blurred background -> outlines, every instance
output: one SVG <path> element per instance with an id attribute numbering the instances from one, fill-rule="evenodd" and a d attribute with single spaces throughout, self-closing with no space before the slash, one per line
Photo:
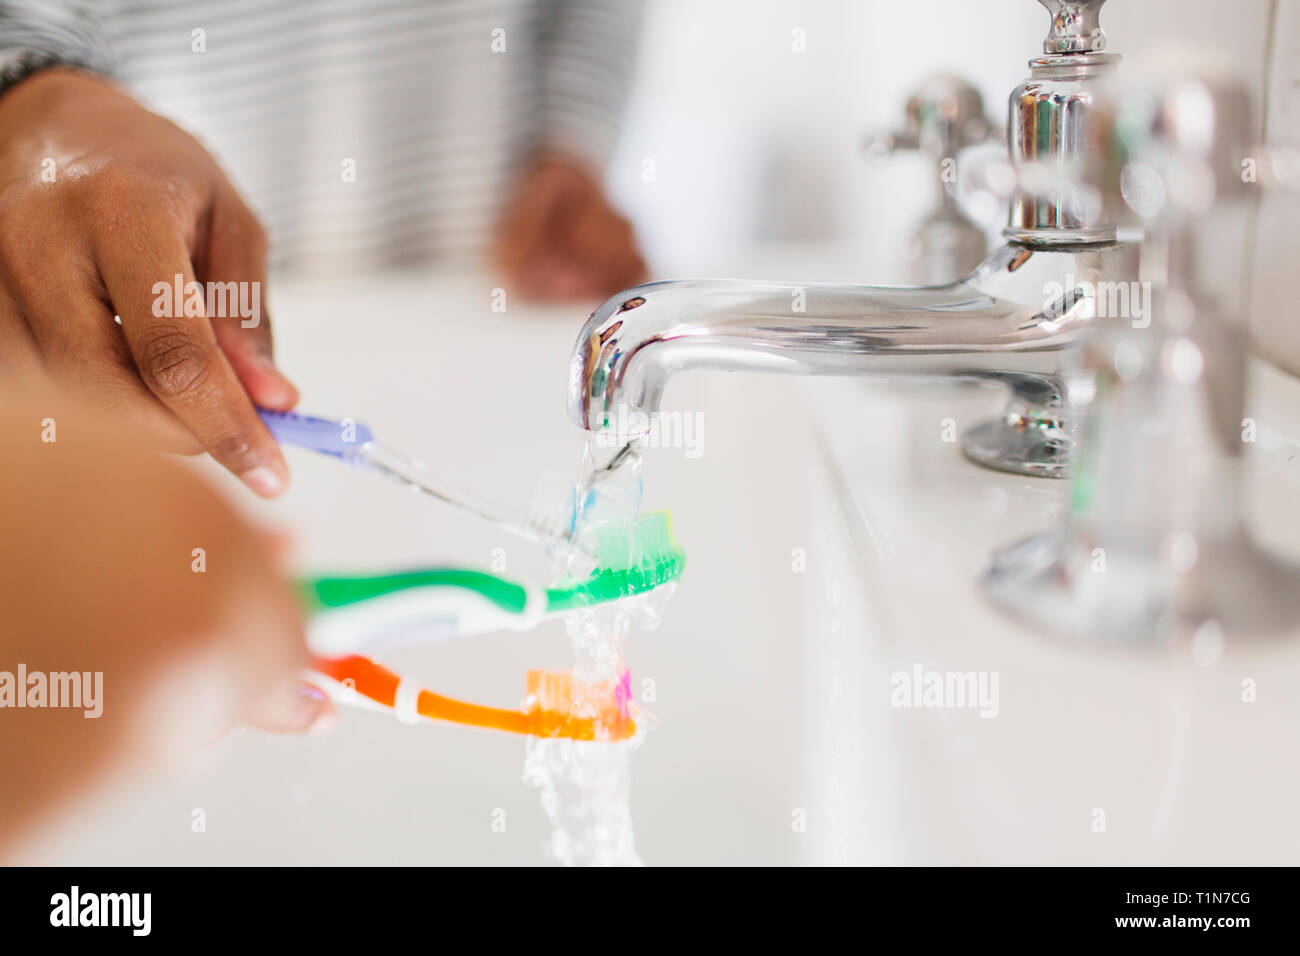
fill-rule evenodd
<path id="1" fill-rule="evenodd" d="M 614 196 L 633 214 L 657 275 L 704 275 L 752 264 L 756 246 L 780 278 L 901 282 L 907 278 L 907 235 L 935 199 L 934 159 L 905 151 L 876 162 L 864 153 L 869 135 L 900 126 L 906 99 L 926 77 L 943 71 L 963 77 L 981 92 L 988 118 L 1003 125 L 1009 91 L 1026 75 L 1026 61 L 1040 52 L 1049 17 L 1036 0 L 929 0 L 913 3 L 840 0 L 657 0 L 647 5 L 640 66 L 630 100 L 625 131 L 610 171 Z M 1171 44 L 1213 51 L 1236 66 L 1268 108 L 1268 142 L 1300 144 L 1300 0 L 1111 0 L 1100 13 L 1110 49 L 1133 61 Z M 1274 195 L 1261 215 L 1255 304 L 1250 313 L 1265 356 L 1300 374 L 1300 339 L 1286 294 L 1286 271 L 1300 254 L 1295 223 L 1300 200 Z M 824 274 L 794 276 L 781 271 L 780 245 L 811 242 L 831 243 Z M 653 163 L 654 181 L 644 181 L 648 161 Z M 807 52 L 793 52 L 800 38 Z"/>
<path id="2" fill-rule="evenodd" d="M 240 58 L 250 43 L 235 6 L 213 24 L 201 4 L 113 3 L 101 9 L 123 82 L 149 105 L 197 133 L 221 161 L 271 231 L 275 250 L 295 249 L 322 274 L 372 270 L 380 263 L 451 262 L 490 229 L 500 210 L 468 193 L 506 197 L 530 138 L 540 137 L 607 171 L 609 193 L 637 226 L 653 277 L 742 271 L 777 279 L 901 282 L 910 279 L 908 237 L 936 200 L 935 158 L 902 150 L 880 161 L 866 155 L 871 135 L 901 127 L 906 99 L 930 76 L 953 73 L 980 91 L 986 116 L 999 130 L 1006 121 L 1007 96 L 1042 49 L 1050 17 L 1037 0 L 891 2 L 880 0 L 665 0 L 608 6 L 597 0 L 384 6 L 385 23 L 438 24 L 431 49 L 405 42 L 376 43 L 350 3 L 301 17 L 301 41 L 266 49 L 283 58 L 281 85 L 267 91 L 283 141 L 270 150 L 246 122 L 248 84 L 273 69 Z M 1242 73 L 1262 106 L 1257 126 L 1270 142 L 1296 144 L 1300 120 L 1300 0 L 1112 0 L 1100 11 L 1109 49 L 1133 63 L 1167 47 L 1208 52 Z M 1300 212 L 1300 198 L 1272 195 L 1261 215 L 1254 320 L 1269 358 L 1300 373 L 1300 334 L 1274 316 L 1285 310 L 1286 269 L 1300 251 L 1288 225 Z M 554 28 L 581 50 L 559 111 L 538 108 L 532 75 L 543 24 L 560 15 Z M 795 277 L 782 262 L 782 247 L 812 245 L 823 248 L 823 267 Z M 374 251 L 359 240 L 383 203 L 402 208 Z M 192 24 L 211 27 L 209 52 L 196 58 L 185 42 Z M 439 130 L 433 147 L 407 156 L 404 144 L 432 125 Z M 495 28 L 514 38 L 506 56 L 489 55 L 486 37 Z M 148 10 L 171 30 L 138 35 L 136 10 Z M 339 185 L 338 156 L 354 157 L 360 173 L 355 183 Z M 994 242 L 1003 224 L 996 212 L 982 222 Z M 378 61 L 385 71 L 376 78 L 355 64 Z M 635 70 L 624 59 L 627 43 L 638 43 Z M 636 9 L 645 11 L 639 42 L 635 38 Z M 440 217 L 445 224 L 425 234 L 425 225 Z"/>

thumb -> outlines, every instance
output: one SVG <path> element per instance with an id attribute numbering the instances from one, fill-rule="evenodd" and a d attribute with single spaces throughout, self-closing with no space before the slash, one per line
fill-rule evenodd
<path id="1" fill-rule="evenodd" d="M 273 358 L 271 324 L 265 309 L 267 240 L 263 228 L 234 190 L 226 186 L 214 199 L 202 278 L 210 283 L 218 283 L 217 312 L 211 319 L 217 342 L 244 388 L 257 405 L 278 410 L 291 409 L 298 401 L 298 390 L 277 368 Z"/>
<path id="2" fill-rule="evenodd" d="M 303 681 L 293 681 L 283 685 L 250 716 L 249 721 L 253 726 L 272 732 L 285 734 L 302 733 L 315 735 L 329 732 L 337 722 L 337 713 L 327 696 L 317 688 Z"/>

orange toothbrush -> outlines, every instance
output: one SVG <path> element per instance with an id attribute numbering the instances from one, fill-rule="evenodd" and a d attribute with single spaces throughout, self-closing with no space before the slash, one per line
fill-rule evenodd
<path id="1" fill-rule="evenodd" d="M 575 697 L 572 675 L 566 672 L 532 670 L 527 673 L 525 702 L 522 710 L 489 707 L 448 698 L 413 684 L 368 658 L 356 655 L 333 658 L 312 658 L 312 669 L 330 682 L 332 696 L 346 703 L 358 703 L 357 697 L 396 712 L 398 718 L 412 723 L 421 717 L 539 737 L 584 740 L 620 741 L 630 738 L 637 728 L 628 711 L 628 687 L 626 677 L 594 707 L 585 706 Z"/>

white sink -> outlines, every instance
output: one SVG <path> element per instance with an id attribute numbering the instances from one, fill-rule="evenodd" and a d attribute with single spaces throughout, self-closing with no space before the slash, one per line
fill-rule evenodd
<path id="1" fill-rule="evenodd" d="M 940 437 L 945 417 L 960 430 L 999 407 L 1000 392 L 967 384 L 805 380 L 696 372 L 670 385 L 666 409 L 700 413 L 704 428 L 699 458 L 673 448 L 646 452 L 646 507 L 669 507 L 688 555 L 687 572 L 657 631 L 633 634 L 628 660 L 638 692 L 652 680 L 659 723 L 633 762 L 632 806 L 640 855 L 650 864 L 1137 862 L 1294 863 L 1300 855 L 1294 800 L 1300 645 L 1294 641 L 1253 650 L 1230 646 L 1215 664 L 1069 649 L 1006 621 L 982 599 L 975 582 L 991 549 L 1051 523 L 1063 506 L 1066 484 L 1000 475 L 973 466 Z M 525 864 L 545 862 L 546 821 L 535 792 L 521 781 L 525 744 L 518 738 L 448 726 L 404 726 L 382 714 L 347 712 L 331 738 L 306 740 L 248 732 L 230 736 L 184 778 L 138 785 L 84 810 L 27 852 L 27 862 L 82 864 Z M 303 409 L 368 421 L 383 440 L 494 496 L 526 502 L 539 472 L 574 473 L 583 439 L 563 415 L 566 359 L 583 315 L 575 308 L 492 312 L 491 280 L 432 276 L 278 286 L 273 304 L 281 361 L 303 388 Z M 451 563 L 487 567 L 500 547 L 510 575 L 542 574 L 537 554 L 474 519 L 327 460 L 290 452 L 295 484 L 283 501 L 262 507 L 209 464 L 200 466 L 249 509 L 296 532 L 300 564 L 317 569 Z M 485 703 L 517 703 L 528 667 L 566 665 L 571 655 L 558 622 L 531 636 L 498 635 L 402 652 L 389 662 L 435 689 Z M 1300 387 L 1279 374 L 1261 370 L 1254 489 L 1261 534 L 1280 547 L 1300 542 Z M 893 674 L 921 670 L 999 673 L 998 714 L 890 706 Z M 1258 702 L 1241 703 L 1242 679 L 1257 681 Z M 192 831 L 193 809 L 206 811 L 206 832 Z M 1105 810 L 1105 833 L 1093 832 L 1095 809 Z M 802 273 L 765 266 L 748 274 Z"/>
<path id="2" fill-rule="evenodd" d="M 699 458 L 667 447 L 645 453 L 646 508 L 668 507 L 688 555 L 687 570 L 658 630 L 632 634 L 628 660 L 637 692 L 652 679 L 656 701 L 643 704 L 660 720 L 633 763 L 632 806 L 639 852 L 648 864 L 784 863 L 797 859 L 798 839 L 789 826 L 797 765 L 792 700 L 804 577 L 791 573 L 791 551 L 807 540 L 796 504 L 804 462 L 817 459 L 815 442 L 789 380 L 700 374 L 674 385 L 668 407 L 700 412 L 704 427 Z M 224 740 L 185 779 L 139 785 L 91 806 L 25 854 L 28 862 L 83 864 L 533 864 L 546 862 L 547 825 L 536 791 L 522 782 L 523 739 L 451 726 L 405 726 L 382 714 L 349 711 L 329 738 L 306 740 L 247 731 Z M 278 354 L 303 391 L 302 410 L 358 418 L 394 448 L 422 457 L 442 474 L 497 498 L 527 503 L 540 471 L 576 475 L 583 437 L 564 415 L 567 358 L 586 312 L 580 308 L 490 310 L 493 282 L 485 277 L 434 276 L 277 286 L 273 302 Z M 338 463 L 290 450 L 293 485 L 283 500 L 263 507 L 209 463 L 196 465 L 265 521 L 293 529 L 300 564 L 317 570 L 448 563 L 488 568 L 500 547 L 510 575 L 545 574 L 537 551 L 469 516 Z M 442 693 L 509 707 L 521 701 L 526 670 L 572 661 L 562 624 L 553 622 L 532 635 L 497 635 L 401 652 L 385 660 Z M 206 810 L 207 832 L 191 832 L 193 809 Z M 505 832 L 492 828 L 504 810 Z"/>
<path id="3" fill-rule="evenodd" d="M 823 503 L 815 537 L 830 592 L 807 606 L 801 729 L 807 750 L 803 776 L 810 838 L 803 846 L 806 862 L 952 864 L 1294 864 L 1300 857 L 1300 824 L 1294 811 L 1296 730 L 1300 728 L 1300 634 L 1254 646 L 1202 644 L 1176 656 L 1067 645 L 1003 618 L 976 586 L 991 550 L 1052 524 L 1065 506 L 1069 483 L 1001 475 L 965 462 L 957 445 L 941 441 L 943 419 L 954 419 L 957 433 L 999 409 L 999 391 L 957 382 L 891 383 L 848 380 L 814 384 L 806 390 L 832 466 L 828 483 L 809 498 Z M 1259 363 L 1247 411 L 1258 423 L 1259 441 L 1248 452 L 1253 523 L 1264 542 L 1296 556 L 1300 531 L 1300 383 Z M 979 707 L 905 707 L 890 692 L 909 688 L 918 672 L 997 674 L 997 715 L 982 716 Z M 1253 681 L 1255 702 L 1244 702 L 1243 682 Z"/>

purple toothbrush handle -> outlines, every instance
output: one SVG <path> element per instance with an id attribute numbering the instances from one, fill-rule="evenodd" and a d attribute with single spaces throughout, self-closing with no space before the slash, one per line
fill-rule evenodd
<path id="1" fill-rule="evenodd" d="M 349 458 L 363 446 L 374 441 L 373 434 L 366 425 L 349 421 L 342 422 L 291 412 L 282 412 L 258 408 L 259 415 L 278 442 L 345 459 Z"/>

